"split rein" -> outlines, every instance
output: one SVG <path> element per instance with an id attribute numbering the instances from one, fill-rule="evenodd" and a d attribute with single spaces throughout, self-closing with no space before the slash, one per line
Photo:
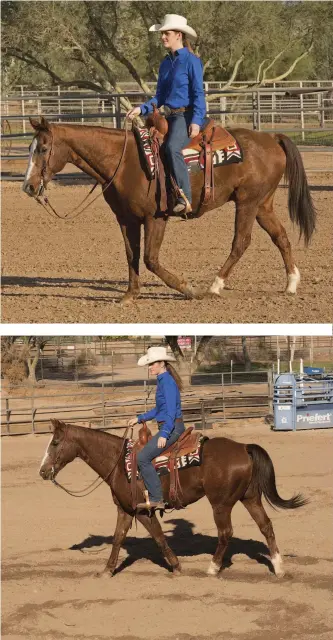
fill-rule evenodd
<path id="1" fill-rule="evenodd" d="M 62 489 L 68 494 L 74 497 L 78 498 L 85 497 L 89 495 L 94 491 L 113 474 L 117 467 L 123 453 L 124 448 L 127 437 L 128 432 L 130 428 L 129 425 L 125 431 L 123 438 L 121 449 L 118 457 L 114 465 L 107 475 L 102 478 L 99 474 L 93 482 L 84 489 L 76 491 L 71 491 L 67 489 L 62 485 L 58 483 L 54 476 L 55 471 L 54 468 L 58 460 L 64 446 L 66 438 L 67 432 L 67 427 L 65 434 L 63 442 L 61 447 L 56 457 L 56 459 L 52 468 L 52 475 L 51 480 L 53 484 L 57 487 Z M 97 481 L 101 478 L 100 482 Z"/>
<path id="2" fill-rule="evenodd" d="M 124 143 L 120 159 L 116 169 L 111 179 L 102 188 L 101 192 L 81 209 L 82 206 L 93 192 L 99 183 L 97 181 L 95 184 L 79 205 L 78 205 L 69 213 L 63 216 L 59 215 L 50 202 L 48 197 L 44 196 L 43 201 L 40 199 L 45 188 L 44 183 L 44 175 L 47 167 L 47 163 L 45 160 L 44 162 L 41 174 L 41 181 L 39 193 L 35 198 L 38 203 L 44 208 L 48 215 L 54 219 L 56 218 L 67 222 L 71 221 L 80 215 L 98 199 L 111 185 L 116 177 L 122 163 L 126 151 L 128 139 L 128 130 L 126 126 L 126 118 L 125 120 L 125 136 Z M 53 144 L 53 135 L 52 137 L 52 142 L 49 157 L 51 156 Z M 50 211 L 47 207 L 51 208 L 52 214 Z"/>

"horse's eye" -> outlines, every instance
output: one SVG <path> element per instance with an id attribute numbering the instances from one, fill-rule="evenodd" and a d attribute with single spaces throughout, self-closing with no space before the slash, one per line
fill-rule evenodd
<path id="1" fill-rule="evenodd" d="M 60 443 L 57 441 L 52 441 L 51 445 L 52 443 L 52 446 L 56 446 Z"/>
<path id="2" fill-rule="evenodd" d="M 47 147 L 43 147 L 42 146 L 41 151 L 44 155 L 47 151 L 48 150 Z"/>

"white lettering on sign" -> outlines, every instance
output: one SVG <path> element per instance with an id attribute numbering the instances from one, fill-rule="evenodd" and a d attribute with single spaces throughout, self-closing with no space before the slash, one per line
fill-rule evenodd
<path id="1" fill-rule="evenodd" d="M 333 412 L 328 412 L 325 414 L 321 414 L 317 413 L 310 415 L 298 414 L 297 417 L 297 423 L 299 422 L 314 423 L 318 422 L 323 423 L 329 422 L 331 421 L 333 416 Z"/>

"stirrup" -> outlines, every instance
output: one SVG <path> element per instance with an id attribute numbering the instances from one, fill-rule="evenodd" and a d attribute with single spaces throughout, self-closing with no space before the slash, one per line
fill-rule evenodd
<path id="1" fill-rule="evenodd" d="M 158 502 L 149 502 L 141 503 L 137 504 L 137 510 L 148 510 L 146 511 L 155 510 L 164 510 L 165 508 L 165 504 L 162 500 Z"/>

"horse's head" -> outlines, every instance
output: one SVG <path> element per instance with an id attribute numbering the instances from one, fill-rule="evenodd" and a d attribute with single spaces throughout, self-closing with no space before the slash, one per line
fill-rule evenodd
<path id="1" fill-rule="evenodd" d="M 54 128 L 43 116 L 38 120 L 30 118 L 30 123 L 36 132 L 29 149 L 30 152 L 28 165 L 22 190 L 30 196 L 35 197 L 40 196 L 48 183 L 66 164 L 67 158 L 63 151 L 61 145 L 55 143 L 54 136 Z"/>
<path id="2" fill-rule="evenodd" d="M 77 445 L 69 433 L 69 425 L 66 424 L 58 420 L 51 420 L 53 431 L 53 435 L 51 440 L 49 443 L 42 461 L 39 472 L 42 478 L 46 480 L 53 480 L 61 469 L 63 468 L 77 456 Z"/>

